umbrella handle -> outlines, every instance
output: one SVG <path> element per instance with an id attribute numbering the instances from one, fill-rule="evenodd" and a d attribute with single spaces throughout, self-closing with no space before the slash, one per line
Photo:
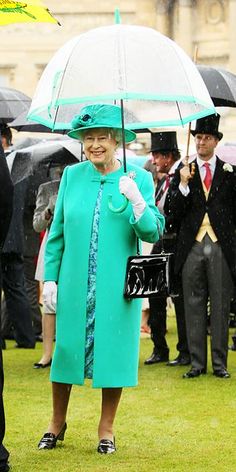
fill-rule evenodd
<path id="1" fill-rule="evenodd" d="M 113 206 L 112 201 L 112 195 L 109 195 L 108 198 L 108 208 L 114 213 L 122 213 L 127 207 L 128 203 L 128 199 L 125 197 L 124 196 L 124 201 L 120 207 L 116 208 Z"/>

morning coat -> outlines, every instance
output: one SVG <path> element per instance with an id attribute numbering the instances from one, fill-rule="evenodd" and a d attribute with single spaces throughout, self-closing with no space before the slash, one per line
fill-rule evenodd
<path id="1" fill-rule="evenodd" d="M 91 163 L 87 161 L 65 169 L 60 186 L 54 216 L 47 243 L 45 257 L 45 280 L 58 282 L 58 301 L 56 317 L 56 344 L 51 371 L 51 381 L 73 384 L 84 384 L 85 337 L 86 331 L 86 299 L 87 295 L 89 251 L 94 210 L 99 188 L 103 186 L 99 226 L 96 283 L 96 297 L 94 343 L 93 387 L 114 387 L 133 386 L 137 384 L 140 330 L 141 302 L 138 300 L 126 301 L 123 294 L 127 257 L 136 254 L 136 235 L 142 240 L 153 243 L 159 239 L 158 223 L 162 231 L 164 224 L 164 218 L 155 206 L 154 199 L 154 187 L 151 173 L 132 165 L 127 164 L 127 172 L 132 174 L 147 204 L 144 213 L 136 223 L 130 203 L 123 213 L 114 213 L 108 207 L 108 196 L 112 195 L 112 202 L 115 207 L 121 206 L 124 197 L 119 193 L 119 179 L 124 173 L 123 168 L 104 176 L 99 173 Z"/>
<path id="2" fill-rule="evenodd" d="M 179 189 L 180 175 L 178 168 L 176 172 L 171 184 L 170 193 L 169 191 L 170 199 L 168 210 L 180 224 L 175 265 L 176 273 L 180 272 L 194 243 L 206 212 L 208 213 L 209 219 L 212 227 L 220 245 L 232 275 L 234 282 L 236 282 L 236 167 L 225 163 L 217 157 L 215 170 L 208 198 L 206 199 L 196 159 L 193 161 L 195 164 L 195 173 L 193 177 L 189 182 L 190 193 L 187 197 L 183 196 Z"/>

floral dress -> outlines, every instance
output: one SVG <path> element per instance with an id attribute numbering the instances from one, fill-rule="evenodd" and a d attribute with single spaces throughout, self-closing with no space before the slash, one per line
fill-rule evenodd
<path id="1" fill-rule="evenodd" d="M 85 368 L 84 372 L 85 378 L 92 379 L 93 375 L 94 342 L 95 313 L 96 289 L 96 282 L 97 260 L 98 236 L 99 224 L 101 204 L 102 193 L 103 189 L 103 185 L 102 183 L 98 193 L 94 213 L 90 246 L 89 257 L 88 280 L 87 306 L 86 315 L 86 331 L 85 354 Z"/>

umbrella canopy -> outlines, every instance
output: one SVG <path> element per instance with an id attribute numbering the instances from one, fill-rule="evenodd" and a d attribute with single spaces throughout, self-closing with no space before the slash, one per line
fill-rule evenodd
<path id="1" fill-rule="evenodd" d="M 20 131 L 27 132 L 35 132 L 48 133 L 52 132 L 52 129 L 47 127 L 40 123 L 38 123 L 34 121 L 27 120 L 28 110 L 27 108 L 27 111 L 23 111 L 18 117 L 9 124 L 10 127 L 20 132 Z M 57 132 L 61 134 L 65 134 L 70 129 L 66 130 L 67 129 L 63 130 L 58 130 Z"/>
<path id="2" fill-rule="evenodd" d="M 56 130 L 64 129 L 69 127 L 72 119 L 85 104 L 96 103 L 119 103 L 119 99 L 124 101 L 124 112 L 125 126 L 130 129 L 137 129 L 184 125 L 188 122 L 215 112 L 214 106 L 202 78 L 195 65 L 182 49 L 175 42 L 151 28 L 136 26 L 116 24 L 91 30 L 74 38 L 66 43 L 54 56 L 45 69 L 38 84 L 29 112 L 28 118 Z"/>
<path id="3" fill-rule="evenodd" d="M 43 166 L 46 170 L 56 165 L 78 163 L 82 157 L 82 151 L 80 143 L 73 141 L 69 139 L 51 140 L 45 140 L 31 146 L 19 150 L 15 150 L 7 156 L 8 165 L 11 172 L 12 181 L 15 184 L 27 178 L 31 175 L 36 174 Z"/>
<path id="4" fill-rule="evenodd" d="M 26 95 L 22 92 L 18 90 L 12 88 L 4 87 L 0 87 L 0 123 L 6 123 L 10 122 L 16 118 L 22 111 L 28 112 L 31 102 L 31 98 Z"/>
<path id="5" fill-rule="evenodd" d="M 42 22 L 59 23 L 52 15 L 49 11 L 43 4 L 40 0 L 30 0 L 26 2 L 17 1 L 9 0 L 0 0 L 0 25 L 6 25 L 12 23 L 38 22 Z"/>
<path id="6" fill-rule="evenodd" d="M 236 143 L 234 144 L 229 144 L 221 145 L 217 146 L 216 151 L 217 156 L 221 158 L 220 159 L 228 163 L 236 166 Z"/>
<path id="7" fill-rule="evenodd" d="M 220 106 L 229 107 L 236 107 L 236 75 L 224 69 L 215 67 L 211 67 L 202 65 L 196 65 L 205 83 L 215 106 L 220 107 Z"/>

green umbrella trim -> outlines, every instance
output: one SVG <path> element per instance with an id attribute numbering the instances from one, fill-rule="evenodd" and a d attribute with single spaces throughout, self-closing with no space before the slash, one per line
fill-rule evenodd
<path id="1" fill-rule="evenodd" d="M 191 115 L 181 120 L 181 119 L 177 120 L 147 121 L 143 123 L 138 123 L 140 122 L 126 124 L 126 128 L 129 129 L 155 128 L 171 126 L 175 127 L 177 126 L 184 125 L 190 122 L 203 117 L 216 113 L 215 107 L 212 107 L 201 111 Z M 54 124 L 53 120 L 49 120 L 41 117 L 39 113 L 46 110 L 46 107 L 41 108 L 30 113 L 27 118 L 30 120 L 37 122 L 52 129 L 54 131 L 58 130 L 71 129 L 71 124 L 69 123 L 58 122 Z"/>

